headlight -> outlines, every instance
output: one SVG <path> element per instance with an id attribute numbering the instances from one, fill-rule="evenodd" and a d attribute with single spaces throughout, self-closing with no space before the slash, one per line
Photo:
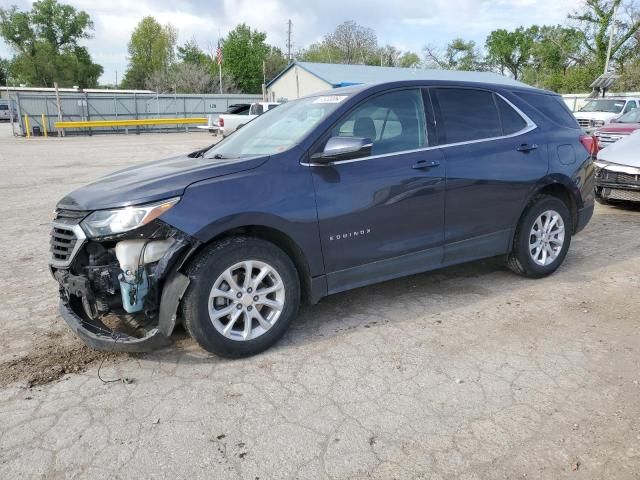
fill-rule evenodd
<path id="1" fill-rule="evenodd" d="M 157 203 L 139 206 L 134 206 L 109 210 L 96 211 L 89 215 L 86 219 L 81 222 L 82 227 L 90 237 L 99 237 L 117 234 L 133 230 L 149 223 L 174 206 L 180 200 L 179 196 Z"/>
<path id="2" fill-rule="evenodd" d="M 606 123 L 602 120 L 592 120 L 591 123 L 592 126 L 599 127 L 603 126 Z"/>

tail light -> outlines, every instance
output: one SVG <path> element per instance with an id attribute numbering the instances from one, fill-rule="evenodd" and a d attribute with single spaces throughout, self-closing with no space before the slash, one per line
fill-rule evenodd
<path id="1" fill-rule="evenodd" d="M 221 127 L 224 127 L 224 118 L 221 116 L 220 116 L 218 121 L 218 125 Z"/>
<path id="2" fill-rule="evenodd" d="M 598 141 L 596 137 L 592 135 L 580 135 L 580 141 L 591 157 L 595 157 L 597 155 L 599 148 Z"/>

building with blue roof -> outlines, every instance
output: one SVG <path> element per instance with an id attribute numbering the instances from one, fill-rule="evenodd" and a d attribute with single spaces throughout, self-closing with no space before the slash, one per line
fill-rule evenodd
<path id="1" fill-rule="evenodd" d="M 290 64 L 266 85 L 268 97 L 271 101 L 291 100 L 334 88 L 362 84 L 369 84 L 403 80 L 441 80 L 489 83 L 522 87 L 527 87 L 527 85 L 507 77 L 491 72 L 475 72 L 444 70 L 433 70 L 391 67 L 303 62 L 296 61 Z"/>

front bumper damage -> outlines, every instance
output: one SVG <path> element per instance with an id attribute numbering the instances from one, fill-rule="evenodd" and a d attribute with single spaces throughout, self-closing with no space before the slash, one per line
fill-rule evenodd
<path id="1" fill-rule="evenodd" d="M 170 337 L 178 321 L 179 303 L 189 284 L 189 278 L 181 272 L 181 268 L 199 245 L 195 239 L 158 220 L 140 229 L 113 237 L 94 240 L 84 238 L 64 239 L 68 244 L 69 255 L 65 257 L 63 238 L 65 233 L 76 231 L 82 218 L 76 219 L 56 219 L 53 224 L 51 273 L 59 285 L 60 297 L 59 311 L 62 317 L 76 335 L 87 345 L 98 350 L 117 352 L 142 352 L 161 348 L 171 343 Z M 144 245 L 163 241 L 170 245 L 159 259 L 147 262 L 144 247 L 137 263 L 141 275 L 134 278 L 144 278 L 144 289 L 140 288 L 143 284 L 134 285 L 134 294 L 122 289 L 131 285 L 124 275 L 130 273 L 122 270 L 115 253 L 117 244 L 134 244 L 142 239 Z M 131 312 L 132 303 L 127 301 L 127 295 L 135 296 L 136 288 L 141 297 L 132 302 L 139 305 L 138 311 Z"/>
<path id="2" fill-rule="evenodd" d="M 596 195 L 601 198 L 610 201 L 640 202 L 640 169 L 638 168 L 614 164 L 598 163 L 596 166 Z"/>

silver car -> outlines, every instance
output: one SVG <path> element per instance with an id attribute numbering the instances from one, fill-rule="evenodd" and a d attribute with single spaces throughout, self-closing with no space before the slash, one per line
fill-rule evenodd
<path id="1" fill-rule="evenodd" d="M 638 155 L 640 148 L 640 129 L 607 147 L 599 152 L 595 163 L 596 169 L 596 200 L 603 204 L 612 205 L 630 202 L 640 203 L 640 159 Z"/>

